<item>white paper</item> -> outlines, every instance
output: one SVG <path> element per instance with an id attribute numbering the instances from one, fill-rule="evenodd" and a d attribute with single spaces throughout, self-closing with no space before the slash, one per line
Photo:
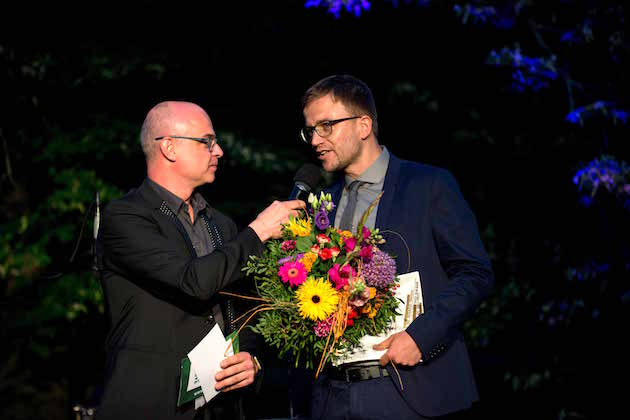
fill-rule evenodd
<path id="1" fill-rule="evenodd" d="M 221 370 L 220 366 L 220 362 L 225 358 L 227 343 L 218 325 L 215 324 L 213 328 L 188 355 L 191 362 L 191 377 L 195 373 L 201 386 L 205 401 L 209 401 L 221 391 L 215 390 L 215 375 Z"/>
<path id="2" fill-rule="evenodd" d="M 191 362 L 190 372 L 187 387 L 187 391 L 190 391 L 194 389 L 199 387 L 200 385 L 199 379 L 194 367 Z M 227 350 L 225 353 L 226 358 L 233 355 L 233 345 L 228 347 L 228 343 L 226 340 L 226 346 Z M 203 403 L 205 404 L 205 398 Z M 201 396 L 197 399 L 202 398 Z"/>
<path id="3" fill-rule="evenodd" d="M 390 329 L 377 336 L 367 335 L 361 338 L 359 345 L 354 351 L 335 361 L 334 365 L 363 361 L 374 360 L 378 360 L 387 350 L 375 350 L 371 347 L 383 341 L 392 334 L 405 330 L 408 325 L 416 318 L 413 315 L 413 308 L 414 302 L 420 310 L 416 310 L 416 316 L 423 312 L 423 299 L 419 271 L 409 272 L 398 276 L 399 287 L 395 291 L 394 296 L 399 300 L 398 311 L 400 314 L 395 317 L 395 321 Z M 405 315 L 408 309 L 411 316 L 405 319 Z"/>

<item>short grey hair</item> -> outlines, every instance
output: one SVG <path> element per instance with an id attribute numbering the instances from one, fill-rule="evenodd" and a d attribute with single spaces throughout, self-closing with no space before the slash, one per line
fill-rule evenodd
<path id="1" fill-rule="evenodd" d="M 161 102 L 154 106 L 148 113 L 142 125 L 140 136 L 140 143 L 144 154 L 147 161 L 152 160 L 156 153 L 159 143 L 155 141 L 155 137 L 169 134 L 166 130 L 170 127 L 171 111 L 168 102 Z"/>

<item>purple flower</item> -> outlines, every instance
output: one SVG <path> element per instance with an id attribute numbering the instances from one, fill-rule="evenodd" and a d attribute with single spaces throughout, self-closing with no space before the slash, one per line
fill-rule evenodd
<path id="1" fill-rule="evenodd" d="M 326 211 L 322 210 L 321 210 L 316 214 L 315 219 L 315 224 L 317 228 L 321 230 L 325 230 L 329 225 L 330 224 Z"/>
<path id="2" fill-rule="evenodd" d="M 288 262 L 290 262 L 293 258 L 292 256 L 289 256 L 282 258 L 279 260 L 278 261 L 278 265 L 281 266 Z"/>
<path id="3" fill-rule="evenodd" d="M 394 260 L 386 253 L 374 247 L 372 259 L 371 261 L 363 265 L 363 269 L 362 273 L 367 284 L 367 285 L 378 288 L 383 289 L 393 282 L 396 274 L 396 265 Z"/>
<path id="4" fill-rule="evenodd" d="M 600 158 L 596 158 L 582 168 L 578 170 L 573 178 L 573 182 L 578 186 L 578 190 L 583 197 L 580 198 L 583 205 L 587 207 L 591 205 L 596 197 L 600 186 L 609 192 L 615 194 L 625 207 L 625 201 L 630 193 L 630 188 L 626 181 L 630 176 L 630 168 L 625 161 L 618 162 L 613 156 L 603 154 Z"/>

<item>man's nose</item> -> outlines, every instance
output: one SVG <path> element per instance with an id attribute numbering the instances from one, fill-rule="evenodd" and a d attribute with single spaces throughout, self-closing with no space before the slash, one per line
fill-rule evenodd
<path id="1" fill-rule="evenodd" d="M 312 147 L 315 147 L 320 144 L 324 141 L 324 138 L 319 135 L 316 130 L 313 130 L 313 132 L 310 143 Z"/>
<path id="2" fill-rule="evenodd" d="M 218 143 L 215 143 L 211 151 L 211 154 L 216 156 L 219 158 L 223 156 L 224 154 L 223 150 L 222 149 Z"/>

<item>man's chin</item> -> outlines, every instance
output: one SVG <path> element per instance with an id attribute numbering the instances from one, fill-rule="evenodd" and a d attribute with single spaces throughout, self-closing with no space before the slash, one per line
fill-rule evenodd
<path id="1" fill-rule="evenodd" d="M 208 184 L 212 183 L 214 182 L 216 177 L 215 173 L 210 173 L 212 174 L 208 174 L 204 179 L 205 183 Z"/>
<path id="2" fill-rule="evenodd" d="M 323 169 L 328 172 L 333 172 L 337 170 L 339 165 L 337 161 L 332 159 L 331 158 L 327 156 L 327 157 L 323 159 L 319 159 Z"/>
<path id="3" fill-rule="evenodd" d="M 323 162 L 322 164 L 322 168 L 327 172 L 331 173 L 337 171 L 339 167 L 339 164 L 335 162 Z"/>

